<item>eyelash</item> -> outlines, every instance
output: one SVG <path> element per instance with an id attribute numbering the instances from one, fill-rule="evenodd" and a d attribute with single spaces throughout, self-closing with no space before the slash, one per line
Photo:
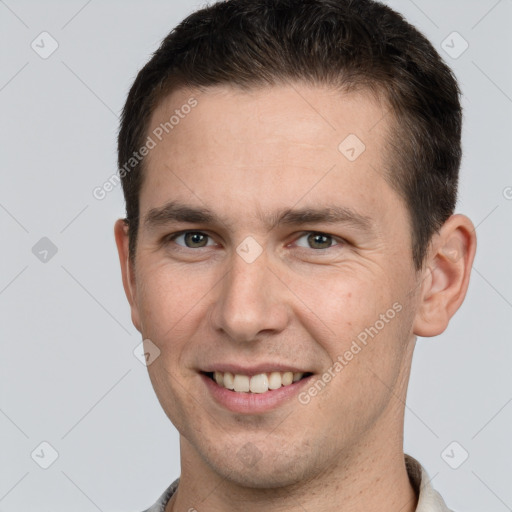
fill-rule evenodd
<path id="1" fill-rule="evenodd" d="M 334 247 L 341 246 L 345 245 L 347 242 L 343 239 L 327 233 L 316 231 L 305 231 L 294 241 L 296 241 L 305 236 L 312 235 L 318 235 L 326 237 L 332 239 L 336 244 L 324 249 L 317 249 L 309 248 L 316 253 L 323 252 Z M 169 235 L 164 238 L 164 243 L 167 244 L 174 241 L 181 236 L 188 234 L 200 234 L 208 237 L 211 239 L 212 237 L 206 233 L 202 231 L 186 230 Z M 186 247 L 185 245 L 175 244 L 184 250 L 189 249 L 193 250 L 195 248 Z M 210 246 L 206 246 L 204 247 L 200 247 L 195 249 L 204 249 Z M 309 249 L 302 246 L 301 249 Z"/>

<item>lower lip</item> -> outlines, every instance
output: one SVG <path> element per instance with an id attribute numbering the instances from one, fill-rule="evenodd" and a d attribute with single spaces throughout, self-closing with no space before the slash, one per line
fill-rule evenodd
<path id="1" fill-rule="evenodd" d="M 312 375 L 291 384 L 275 390 L 270 390 L 264 393 L 235 392 L 222 387 L 205 374 L 201 374 L 202 379 L 215 401 L 227 409 L 233 412 L 250 414 L 266 412 L 277 408 L 281 405 L 293 399 L 307 383 L 311 379 Z"/>

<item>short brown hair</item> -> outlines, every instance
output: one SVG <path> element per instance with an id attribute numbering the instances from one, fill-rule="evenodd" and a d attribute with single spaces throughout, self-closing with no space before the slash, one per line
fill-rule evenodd
<path id="1" fill-rule="evenodd" d="M 118 162 L 120 170 L 146 139 L 151 115 L 161 100 L 179 87 L 204 87 L 225 84 L 246 89 L 295 81 L 318 85 L 335 86 L 344 91 L 359 89 L 368 90 L 383 98 L 391 112 L 393 121 L 388 144 L 388 168 L 385 173 L 386 179 L 404 200 L 410 215 L 413 262 L 417 270 L 421 269 L 431 237 L 454 211 L 457 197 L 458 174 L 461 157 L 461 135 L 462 113 L 459 98 L 460 92 L 454 75 L 427 39 L 400 15 L 387 6 L 373 0 L 223 0 L 193 13 L 168 34 L 150 60 L 138 74 L 130 90 L 123 110 L 118 140 Z M 139 197 L 142 184 L 144 159 L 121 177 L 126 206 L 126 222 L 129 227 L 129 253 L 134 264 L 139 218 Z"/>

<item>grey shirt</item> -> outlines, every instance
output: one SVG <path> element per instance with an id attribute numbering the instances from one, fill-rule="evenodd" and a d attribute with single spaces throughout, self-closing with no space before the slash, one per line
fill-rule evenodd
<path id="1" fill-rule="evenodd" d="M 419 497 L 416 512 L 452 512 L 447 507 L 439 493 L 435 491 L 431 484 L 427 473 L 417 460 L 406 454 L 405 457 L 406 466 L 411 483 Z M 170 499 L 178 487 L 179 479 L 177 479 L 168 487 L 155 504 L 144 512 L 165 512 L 165 508 Z"/>

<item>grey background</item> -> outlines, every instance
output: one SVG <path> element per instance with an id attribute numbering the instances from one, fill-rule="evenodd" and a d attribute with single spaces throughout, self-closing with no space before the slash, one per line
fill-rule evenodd
<path id="1" fill-rule="evenodd" d="M 0 212 L 2 257 L 0 268 L 1 383 L 0 408 L 0 512 L 113 511 L 140 511 L 152 503 L 179 473 L 178 437 L 156 399 L 144 366 L 132 353 L 141 340 L 131 322 L 128 304 L 124 295 L 113 233 L 113 222 L 125 212 L 120 186 L 99 202 L 91 193 L 116 171 L 115 140 L 120 110 L 136 73 L 170 29 L 202 2 L 192 1 L 46 1 L 0 0 L 0 110 L 1 169 Z M 399 0 L 387 2 L 427 35 L 454 70 L 463 88 L 465 113 L 464 150 L 458 211 L 469 215 L 477 227 L 479 245 L 467 299 L 444 334 L 434 339 L 418 339 L 406 411 L 405 450 L 425 465 L 435 485 L 453 510 L 497 512 L 512 510 L 512 444 L 510 438 L 512 422 L 511 336 L 512 280 L 509 264 L 511 260 L 512 178 L 510 158 L 512 100 L 511 45 L 512 0 L 453 1 Z M 58 49 L 45 60 L 31 48 L 32 40 L 48 50 L 52 41 L 37 36 L 45 30 L 58 42 Z M 41 442 L 48 442 L 59 455 L 51 466 L 44 470 L 39 465 L 51 462 L 51 449 Z M 41 261 L 48 244 L 47 237 L 58 250 Z M 455 59 L 463 43 L 454 30 L 470 44 L 467 50 Z M 441 44 L 452 46 L 448 56 Z M 466 450 L 470 457 L 455 469 L 463 459 Z"/>

